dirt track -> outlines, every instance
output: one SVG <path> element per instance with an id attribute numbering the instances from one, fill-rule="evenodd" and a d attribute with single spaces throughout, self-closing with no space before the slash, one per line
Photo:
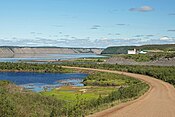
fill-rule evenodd
<path id="1" fill-rule="evenodd" d="M 142 80 L 143 80 L 149 84 L 150 86 L 150 90 L 144 95 L 137 99 L 136 100 L 121 104 L 103 111 L 96 113 L 93 115 L 88 116 L 91 117 L 175 117 L 175 88 L 171 85 L 167 83 L 162 81 L 148 76 L 130 73 L 115 71 L 106 70 L 96 69 L 87 68 L 69 67 L 65 67 L 68 68 L 73 68 L 78 69 L 91 70 L 104 72 L 108 72 L 126 75 L 129 76 Z"/>

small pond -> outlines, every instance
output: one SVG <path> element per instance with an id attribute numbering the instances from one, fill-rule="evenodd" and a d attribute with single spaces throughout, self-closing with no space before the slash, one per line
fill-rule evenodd
<path id="1" fill-rule="evenodd" d="M 40 92 L 44 90 L 46 90 L 48 91 L 54 88 L 56 88 L 62 86 L 70 86 L 68 85 L 75 86 L 85 86 L 82 83 L 83 79 L 87 76 L 88 76 L 88 74 L 76 73 L 66 73 L 62 74 L 58 73 L 40 73 L 22 72 L 0 72 L 0 80 L 8 80 L 16 84 L 17 85 L 21 86 L 25 88 L 36 92 Z"/>

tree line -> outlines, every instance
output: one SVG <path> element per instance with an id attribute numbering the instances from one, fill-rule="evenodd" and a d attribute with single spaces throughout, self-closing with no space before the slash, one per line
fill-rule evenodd
<path id="1" fill-rule="evenodd" d="M 143 66 L 139 65 L 121 65 L 115 64 L 117 65 L 107 64 L 89 64 L 83 63 L 85 64 L 79 64 L 72 62 L 66 62 L 68 63 L 64 63 L 61 65 L 74 66 L 80 67 L 95 68 L 102 69 L 115 70 L 128 72 L 141 74 L 151 76 L 158 79 L 162 80 L 169 83 L 173 85 L 175 85 L 175 67 L 173 66 L 150 66 L 144 65 L 146 66 L 142 65 Z"/>
<path id="2" fill-rule="evenodd" d="M 27 72 L 40 72 L 55 73 L 67 73 L 74 72 L 74 70 L 70 69 L 63 68 L 59 65 L 51 64 L 47 63 L 49 64 L 38 64 L 22 63 L 16 63 L 6 62 L 4 63 L 0 63 L 0 71 L 12 71 Z"/>

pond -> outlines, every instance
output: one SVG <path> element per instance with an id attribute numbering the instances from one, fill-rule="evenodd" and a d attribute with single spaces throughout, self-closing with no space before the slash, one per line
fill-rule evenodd
<path id="1" fill-rule="evenodd" d="M 36 92 L 40 92 L 44 90 L 50 91 L 51 89 L 56 88 L 62 86 L 70 86 L 68 85 L 75 86 L 85 86 L 82 83 L 83 79 L 87 76 L 88 76 L 88 74 L 76 73 L 66 73 L 62 74 L 58 73 L 40 73 L 22 72 L 0 72 L 0 80 L 7 80 L 12 82 L 16 84 L 17 85 L 24 87 L 26 89 L 31 90 Z"/>

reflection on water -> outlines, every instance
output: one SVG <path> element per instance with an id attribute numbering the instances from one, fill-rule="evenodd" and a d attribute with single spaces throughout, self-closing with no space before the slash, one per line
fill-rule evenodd
<path id="1" fill-rule="evenodd" d="M 47 91 L 57 87 L 70 85 L 73 86 L 83 86 L 82 82 L 83 80 L 87 75 L 87 74 L 74 73 L 68 74 L 50 73 L 39 73 L 21 72 L 0 72 L 0 80 L 8 80 L 13 82 L 18 85 L 30 90 L 38 92 L 45 90 L 47 90 Z"/>
<path id="2" fill-rule="evenodd" d="M 81 58 L 96 57 L 104 57 L 104 56 L 93 54 L 15 54 L 13 55 L 0 55 L 0 62 L 12 62 L 23 61 L 38 60 L 65 60 L 77 58 Z"/>

